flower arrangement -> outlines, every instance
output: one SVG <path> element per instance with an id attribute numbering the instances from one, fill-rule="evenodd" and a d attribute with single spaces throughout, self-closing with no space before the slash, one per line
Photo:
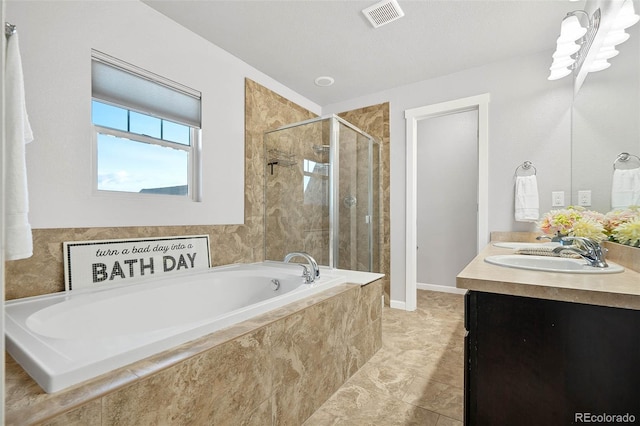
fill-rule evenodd
<path id="1" fill-rule="evenodd" d="M 605 228 L 606 219 L 604 214 L 589 210 L 576 206 L 570 206 L 565 209 L 556 210 L 552 210 L 545 214 L 543 218 L 538 224 L 542 232 L 546 234 L 559 237 L 564 236 L 574 236 L 591 238 L 600 241 L 606 240 L 608 237 Z"/>
<path id="2" fill-rule="evenodd" d="M 555 237 L 570 236 L 586 237 L 601 241 L 607 240 L 640 248 L 640 206 L 634 206 L 624 209 L 613 210 L 605 214 L 589 210 L 579 206 L 570 206 L 564 209 L 548 211 L 537 225 L 544 234 Z"/>
<path id="3" fill-rule="evenodd" d="M 636 247 L 640 247 L 640 206 L 630 206 L 629 208 L 616 210 L 610 212 L 606 214 L 606 229 L 609 235 L 609 240 L 623 244 Z"/>

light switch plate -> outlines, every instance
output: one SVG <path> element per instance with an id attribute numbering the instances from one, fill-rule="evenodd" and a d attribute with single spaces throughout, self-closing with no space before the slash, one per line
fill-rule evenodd
<path id="1" fill-rule="evenodd" d="M 591 206 L 591 190 L 582 190 L 578 191 L 578 202 L 579 206 Z"/>
<path id="2" fill-rule="evenodd" d="M 552 207 L 560 207 L 565 205 L 564 196 L 564 191 L 553 191 L 552 194 Z"/>

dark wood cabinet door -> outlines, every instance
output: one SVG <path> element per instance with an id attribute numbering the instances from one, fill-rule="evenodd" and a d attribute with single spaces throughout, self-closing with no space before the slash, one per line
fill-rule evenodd
<path id="1" fill-rule="evenodd" d="M 468 334 L 465 340 L 466 361 L 465 384 L 465 425 L 559 425 L 580 424 L 587 415 L 630 415 L 640 424 L 640 311 L 479 292 L 468 292 L 465 317 Z"/>

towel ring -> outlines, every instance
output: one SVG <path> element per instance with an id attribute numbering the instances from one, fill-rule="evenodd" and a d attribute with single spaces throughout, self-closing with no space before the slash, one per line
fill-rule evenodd
<path id="1" fill-rule="evenodd" d="M 640 157 L 637 156 L 626 152 L 621 152 L 614 161 L 613 164 L 613 170 L 617 169 L 616 164 L 629 162 L 632 158 L 638 161 L 639 165 L 638 167 L 640 167 Z"/>
<path id="2" fill-rule="evenodd" d="M 519 170 L 528 171 L 533 168 L 533 175 L 537 175 L 537 171 L 535 167 L 530 161 L 525 161 L 525 162 L 518 166 L 515 171 L 515 176 L 520 176 L 519 174 Z"/>

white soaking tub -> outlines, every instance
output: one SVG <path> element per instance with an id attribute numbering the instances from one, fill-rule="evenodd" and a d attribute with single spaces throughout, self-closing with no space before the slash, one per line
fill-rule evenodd
<path id="1" fill-rule="evenodd" d="M 11 355 L 47 393 L 55 392 L 181 344 L 346 282 L 347 277 L 331 270 L 322 270 L 321 277 L 312 284 L 303 283 L 300 266 L 271 262 L 253 264 L 242 264 L 213 268 L 205 271 L 160 278 L 133 284 L 74 291 L 7 301 L 5 305 L 6 348 Z"/>

